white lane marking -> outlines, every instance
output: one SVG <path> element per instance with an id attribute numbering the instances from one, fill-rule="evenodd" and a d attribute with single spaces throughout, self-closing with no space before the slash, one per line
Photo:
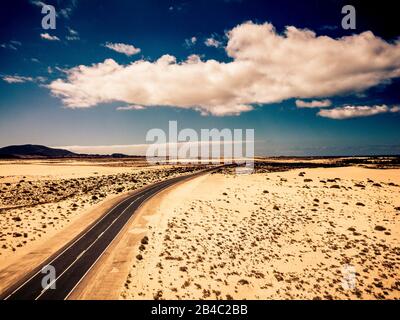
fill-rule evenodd
<path id="1" fill-rule="evenodd" d="M 77 262 L 83 255 L 86 251 L 90 250 L 90 249 L 99 239 L 100 238 L 96 238 L 96 240 L 91 243 L 72 263 L 54 280 L 52 282 L 50 285 L 54 283 L 60 278 Z M 120 213 L 119 217 L 121 217 L 135 202 L 143 197 L 143 195 L 137 198 L 131 203 L 129 205 L 125 210 Z M 47 287 L 43 289 L 41 293 L 35 298 L 35 300 L 39 299 L 48 289 L 49 287 L 48 285 Z M 113 224 L 119 219 L 115 219 L 104 231 L 105 232 L 110 228 L 114 225 Z"/>
<path id="2" fill-rule="evenodd" d="M 157 186 L 157 184 L 153 186 L 150 185 L 146 190 L 139 191 L 137 194 L 135 194 L 129 197 L 120 203 L 116 204 L 112 209 L 101 218 L 93 225 L 89 229 L 83 233 L 67 247 L 50 261 L 47 265 L 51 264 L 69 249 L 76 243 L 96 226 L 114 210 L 115 208 L 141 193 L 144 193 L 141 197 Z M 41 272 L 40 270 L 34 274 L 19 286 L 7 296 L 4 300 L 6 300 Z M 198 172 L 194 174 L 191 174 L 180 176 L 186 178 L 181 180 L 183 181 L 191 176 L 202 175 L 200 174 L 209 171 L 213 171 L 209 169 L 205 169 Z M 98 258 L 97 258 L 95 262 L 89 269 L 85 274 L 85 276 L 88 272 L 103 254 L 104 250 Z M 174 184 L 171 184 L 157 191 L 153 196 L 168 187 Z M 168 181 L 163 181 L 159 182 L 159 185 L 169 182 Z M 81 281 L 83 277 L 82 277 L 73 289 L 78 285 Z M 72 289 L 65 299 L 71 294 L 73 290 Z M 110 246 L 113 241 L 111 241 L 106 249 Z M 171 178 L 171 180 L 176 180 L 177 176 L 176 178 Z M 146 200 L 152 197 L 150 196 Z M 124 228 L 121 228 L 120 232 Z M 119 232 L 117 235 L 118 236 Z"/>
<path id="3" fill-rule="evenodd" d="M 99 238 L 104 234 L 104 230 L 103 232 L 99 234 L 97 238 Z"/>
<path id="4" fill-rule="evenodd" d="M 48 263 L 45 265 L 49 265 L 51 264 L 69 249 L 83 237 L 89 232 L 111 213 L 115 208 L 124 203 L 133 197 L 137 195 L 137 194 L 130 196 L 126 199 L 120 203 L 117 204 L 93 225 L 86 231 L 82 234 L 67 247 L 61 252 L 56 256 Z M 41 273 L 41 270 L 40 270 L 34 274 L 19 286 L 7 296 L 4 300 L 6 300 L 16 292 L 27 283 L 39 274 Z M 144 190 L 140 192 L 145 192 L 145 190 Z"/>
<path id="5" fill-rule="evenodd" d="M 71 294 L 81 282 L 94 266 L 107 250 L 114 241 L 119 235 L 122 231 L 127 223 L 128 223 L 130 219 L 127 220 L 127 221 L 121 228 L 113 239 L 101 253 L 91 266 L 88 269 L 85 273 L 79 280 L 71 290 L 66 296 L 64 299 L 65 300 L 69 299 L 68 298 Z M 168 185 L 162 188 L 142 201 L 141 205 L 139 207 L 146 201 L 165 189 L 175 184 L 170 184 L 172 185 Z"/>
<path id="6" fill-rule="evenodd" d="M 84 254 L 87 250 L 86 249 L 84 250 L 76 257 L 75 261 L 79 260 Z"/>

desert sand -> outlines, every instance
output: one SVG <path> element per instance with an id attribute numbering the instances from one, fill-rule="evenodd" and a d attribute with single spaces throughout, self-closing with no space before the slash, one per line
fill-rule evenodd
<path id="1" fill-rule="evenodd" d="M 236 175 L 231 172 L 216 173 L 197 178 L 175 188 L 143 209 L 150 215 L 142 238 L 135 247 L 134 260 L 119 299 L 389 299 L 400 298 L 400 169 L 373 169 L 353 167 L 302 169 L 279 172 L 260 171 L 250 175 Z"/>
<path id="2" fill-rule="evenodd" d="M 8 260 L 22 249 L 29 251 L 29 247 L 39 241 L 45 241 L 62 230 L 98 204 L 111 199 L 117 196 L 155 182 L 190 171 L 193 167 L 171 166 L 144 167 L 142 162 L 121 161 L 57 160 L 19 160 L 15 161 L 0 161 L 0 267 L 7 264 Z"/>
<path id="3" fill-rule="evenodd" d="M 118 263 L 125 260 L 126 268 L 120 268 L 118 283 L 113 284 L 112 298 L 131 299 L 400 299 L 400 196 L 400 169 L 374 169 L 363 166 L 294 169 L 289 158 L 286 165 L 261 163 L 253 174 L 238 176 L 232 168 L 196 178 L 165 191 L 152 199 L 137 212 L 126 232 L 126 241 L 116 245 L 115 254 Z M 0 267 L 7 266 L 10 261 L 52 239 L 65 230 L 84 221 L 88 225 L 88 212 L 125 194 L 151 183 L 189 172 L 200 168 L 188 165 L 147 166 L 141 161 L 64 160 L 34 160 L 0 161 Z M 322 166 L 332 162 L 309 160 L 311 166 Z M 111 261 L 103 270 L 115 270 L 115 261 Z M 100 297 L 108 299 L 108 289 L 104 288 Z M 94 296 L 90 290 L 86 290 L 85 297 Z"/>

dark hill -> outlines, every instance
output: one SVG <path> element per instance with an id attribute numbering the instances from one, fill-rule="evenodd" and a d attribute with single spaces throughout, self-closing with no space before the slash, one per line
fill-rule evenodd
<path id="1" fill-rule="evenodd" d="M 0 158 L 18 158 L 41 157 L 61 158 L 65 157 L 74 157 L 79 156 L 78 154 L 68 151 L 69 150 L 50 148 L 45 146 L 37 145 L 33 145 L 27 144 L 29 145 L 18 145 L 8 146 L 0 149 Z"/>

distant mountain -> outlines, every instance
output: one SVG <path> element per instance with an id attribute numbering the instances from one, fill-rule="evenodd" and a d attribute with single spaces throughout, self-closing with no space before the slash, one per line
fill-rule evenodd
<path id="1" fill-rule="evenodd" d="M 39 145 L 32 145 L 29 144 L 25 145 L 18 145 L 8 146 L 0 149 L 0 158 L 31 158 L 38 157 L 53 158 L 76 157 L 81 155 L 68 151 L 69 150 L 50 148 L 45 146 Z"/>
<path id="2" fill-rule="evenodd" d="M 133 157 L 131 156 L 126 155 L 124 154 L 118 153 L 114 153 L 109 156 L 112 158 L 124 158 Z"/>

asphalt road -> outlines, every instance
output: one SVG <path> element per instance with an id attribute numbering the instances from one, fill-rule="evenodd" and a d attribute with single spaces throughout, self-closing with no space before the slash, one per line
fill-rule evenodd
<path id="1" fill-rule="evenodd" d="M 119 203 L 83 232 L 52 257 L 49 262 L 37 267 L 34 272 L 25 279 L 6 292 L 2 298 L 8 300 L 65 300 L 85 276 L 109 246 L 141 204 L 162 190 L 174 184 L 190 178 L 214 170 L 208 168 L 207 170 L 184 176 L 169 179 L 149 186 Z M 47 275 L 42 272 L 42 268 L 48 265 L 54 266 L 56 272 L 55 289 L 49 288 L 49 285 L 43 289 L 42 284 L 42 278 Z M 45 284 L 52 284 L 50 281 Z"/>

